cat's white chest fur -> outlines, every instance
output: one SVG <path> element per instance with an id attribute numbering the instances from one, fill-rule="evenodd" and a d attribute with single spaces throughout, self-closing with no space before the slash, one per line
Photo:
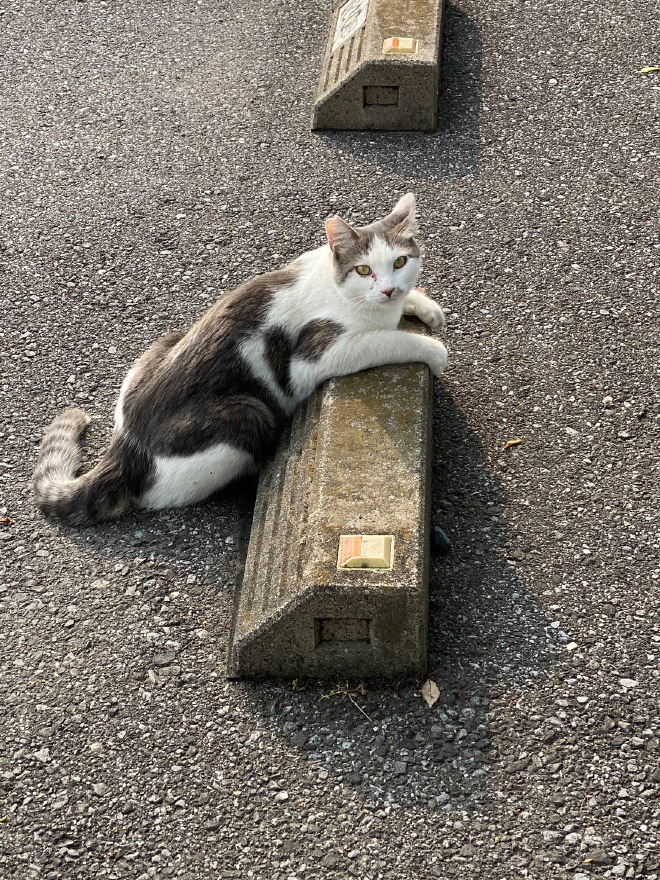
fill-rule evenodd
<path id="1" fill-rule="evenodd" d="M 357 275 L 348 279 L 341 284 L 336 283 L 332 253 L 330 247 L 326 245 L 305 254 L 294 262 L 300 273 L 294 287 L 276 292 L 266 320 L 266 326 L 285 326 L 295 333 L 313 319 L 328 319 L 343 325 L 350 333 L 378 329 L 396 329 L 403 311 L 404 298 L 388 299 L 380 294 L 381 288 L 390 289 L 394 284 L 391 267 L 393 251 L 377 239 L 365 255 L 376 277 L 361 278 Z M 417 278 L 418 267 L 412 264 L 398 281 L 404 290 L 411 290 Z"/>

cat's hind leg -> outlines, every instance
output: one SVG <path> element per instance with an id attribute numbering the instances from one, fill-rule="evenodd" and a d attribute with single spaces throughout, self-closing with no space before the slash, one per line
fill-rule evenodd
<path id="1" fill-rule="evenodd" d="M 241 476 L 256 471 L 260 464 L 273 449 L 279 433 L 280 423 L 276 415 L 266 403 L 250 395 L 221 396 L 173 414 L 168 422 L 162 426 L 161 445 L 154 453 L 155 474 L 149 487 L 142 496 L 139 503 L 141 507 L 152 509 L 183 506 L 203 500 Z"/>
<path id="2" fill-rule="evenodd" d="M 250 453 L 224 442 L 220 442 L 201 451 L 185 456 L 155 456 L 155 473 L 152 485 L 140 499 L 140 506 L 147 509 L 156 509 L 183 506 L 201 501 L 239 477 L 256 469 L 254 458 Z"/>
<path id="3" fill-rule="evenodd" d="M 150 376 L 159 366 L 164 358 L 178 342 L 184 338 L 184 334 L 180 332 L 172 332 L 158 339 L 132 366 L 123 380 L 114 412 L 114 424 L 115 432 L 120 433 L 124 425 L 124 416 L 123 411 L 125 397 L 136 381 L 140 382 L 140 377 L 144 375 Z"/>

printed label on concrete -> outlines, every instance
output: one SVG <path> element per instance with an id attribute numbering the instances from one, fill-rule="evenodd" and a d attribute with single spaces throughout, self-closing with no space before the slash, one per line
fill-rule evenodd
<path id="1" fill-rule="evenodd" d="M 369 0 L 348 0 L 339 10 L 336 23 L 332 51 L 334 52 L 341 45 L 363 27 L 366 20 Z"/>
<path id="2" fill-rule="evenodd" d="M 426 662 L 432 390 L 431 378 L 426 365 L 412 364 L 383 367 L 329 381 L 297 409 L 291 427 L 261 475 L 242 587 L 236 598 L 233 633 L 228 669 L 230 676 L 399 677 L 424 673 Z"/>

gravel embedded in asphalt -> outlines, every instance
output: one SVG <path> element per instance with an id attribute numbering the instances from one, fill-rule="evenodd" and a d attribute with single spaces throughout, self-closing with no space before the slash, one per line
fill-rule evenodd
<path id="1" fill-rule="evenodd" d="M 145 2 L 1 2 L 0 10 L 0 162 L 3 203 L 0 249 L 2 289 L 0 410 L 0 673 L 0 876 L 17 880 L 101 878 L 361 878 L 366 879 L 660 877 L 659 495 L 660 75 L 634 72 L 658 62 L 658 0 L 634 3 L 462 1 L 448 8 L 440 130 L 436 135 L 311 133 L 308 128 L 330 3 Z M 235 683 L 224 680 L 233 594 L 254 487 L 247 484 L 191 509 L 135 516 L 91 529 L 63 529 L 35 513 L 29 494 L 30 471 L 43 426 L 66 404 L 82 405 L 93 418 L 84 455 L 92 463 L 109 437 L 110 414 L 122 377 L 134 358 L 161 333 L 188 327 L 220 293 L 321 243 L 324 217 L 335 211 L 360 224 L 382 214 L 407 189 L 417 193 L 425 257 L 422 284 L 447 309 L 450 367 L 435 393 L 434 521 L 451 540 L 451 552 L 432 560 L 430 670 L 441 696 L 429 709 L 413 681 L 382 687 L 301 682 Z"/>

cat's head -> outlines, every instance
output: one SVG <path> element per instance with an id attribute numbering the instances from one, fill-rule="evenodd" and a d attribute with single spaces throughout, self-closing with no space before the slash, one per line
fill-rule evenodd
<path id="1" fill-rule="evenodd" d="M 354 228 L 337 216 L 328 219 L 325 224 L 327 236 L 333 259 L 335 280 L 342 293 L 350 300 L 375 306 L 391 307 L 400 302 L 416 283 L 420 268 L 420 250 L 415 238 L 415 198 L 411 192 L 401 198 L 389 215 L 365 227 Z"/>

